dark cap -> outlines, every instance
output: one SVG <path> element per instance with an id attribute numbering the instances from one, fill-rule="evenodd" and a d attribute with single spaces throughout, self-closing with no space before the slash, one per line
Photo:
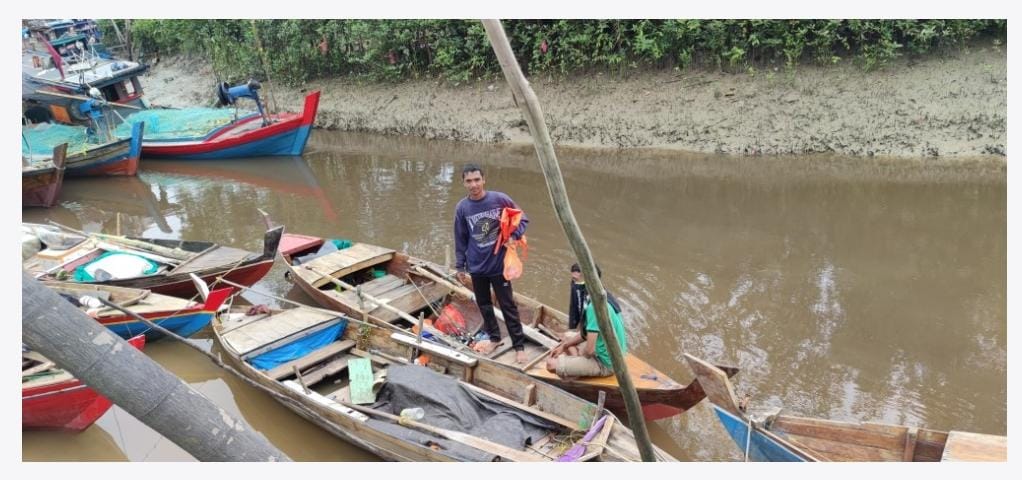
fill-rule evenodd
<path id="1" fill-rule="evenodd" d="M 578 263 L 574 263 L 570 268 L 571 273 L 572 272 L 577 272 L 581 273 L 581 271 L 580 267 Z M 598 264 L 595 266 L 599 277 L 602 278 L 602 272 Z"/>

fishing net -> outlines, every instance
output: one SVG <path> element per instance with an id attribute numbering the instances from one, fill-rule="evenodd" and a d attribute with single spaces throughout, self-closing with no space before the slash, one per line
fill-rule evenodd
<path id="1" fill-rule="evenodd" d="M 236 118 L 243 118 L 253 112 L 237 111 L 231 108 L 212 108 L 194 107 L 181 109 L 148 109 L 129 115 L 114 131 L 114 135 L 119 138 L 130 138 L 132 125 L 139 122 L 145 122 L 144 139 L 156 139 L 199 138 L 206 136 L 214 130 L 230 123 Z"/>
<path id="2" fill-rule="evenodd" d="M 46 160 L 52 157 L 53 149 L 57 146 L 64 143 L 68 143 L 67 156 L 84 152 L 88 149 L 103 144 L 99 140 L 89 133 L 85 126 L 71 126 L 58 124 L 42 123 L 23 127 L 22 155 L 32 161 Z"/>

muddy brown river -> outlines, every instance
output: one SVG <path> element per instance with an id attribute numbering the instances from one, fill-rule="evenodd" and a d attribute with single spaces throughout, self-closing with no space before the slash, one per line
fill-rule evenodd
<path id="1" fill-rule="evenodd" d="M 630 350 L 680 382 L 692 379 L 682 353 L 740 366 L 736 389 L 758 406 L 784 406 L 784 413 L 854 421 L 875 421 L 1006 435 L 1006 168 L 1004 160 L 890 160 L 834 157 L 786 158 L 724 157 L 660 151 L 558 150 L 558 154 L 575 215 L 604 274 L 604 283 L 623 305 Z M 261 208 L 290 232 L 376 243 L 442 263 L 452 239 L 453 208 L 465 192 L 459 181 L 461 164 L 477 161 L 486 169 L 487 188 L 509 193 L 529 215 L 529 255 L 516 290 L 563 309 L 568 305 L 568 266 L 575 261 L 552 206 L 532 148 L 466 144 L 315 130 L 305 157 L 219 161 L 144 161 L 138 177 L 66 180 L 58 207 L 22 210 L 24 222 L 54 221 L 88 231 L 213 241 L 254 251 L 262 249 Z M 167 340 L 145 346 L 146 353 L 231 413 L 243 417 L 293 459 L 311 461 L 368 461 L 376 458 L 317 428 L 184 346 Z M 106 460 L 161 461 L 192 460 L 191 456 L 116 406 L 84 433 L 23 432 L 23 460 Z M 681 460 L 742 460 L 742 456 L 704 403 L 680 417 L 648 423 L 654 442 Z M 255 288 L 312 303 L 285 281 L 279 264 Z M 247 292 L 248 301 L 278 305 L 276 301 Z M 203 331 L 195 340 L 209 349 L 211 336 Z"/>

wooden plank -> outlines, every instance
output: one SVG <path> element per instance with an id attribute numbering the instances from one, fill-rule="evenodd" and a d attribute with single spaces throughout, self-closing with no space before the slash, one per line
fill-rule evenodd
<path id="1" fill-rule="evenodd" d="M 1001 462 L 1007 461 L 1007 437 L 959 431 L 950 431 L 941 461 L 968 461 Z"/>
<path id="2" fill-rule="evenodd" d="M 724 371 L 700 359 L 689 354 L 685 354 L 685 357 L 705 392 L 708 399 L 715 405 L 739 417 L 745 417 L 738 407 L 738 402 L 732 384 Z"/>
<path id="3" fill-rule="evenodd" d="M 507 405 L 550 421 L 566 427 L 572 430 L 576 430 L 579 425 L 562 417 L 549 413 L 521 403 L 471 384 L 459 381 L 462 386 L 482 395 L 496 400 Z"/>
<path id="4" fill-rule="evenodd" d="M 390 338 L 402 344 L 419 349 L 432 355 L 440 356 L 448 360 L 467 367 L 475 366 L 478 362 L 478 360 L 446 347 L 435 344 L 431 342 L 424 342 L 417 344 L 415 338 L 398 332 L 391 333 Z"/>
<path id="5" fill-rule="evenodd" d="M 55 362 L 47 361 L 40 364 L 30 368 L 22 371 L 22 377 L 28 376 L 51 369 L 51 368 L 55 367 Z"/>
<path id="6" fill-rule="evenodd" d="M 529 383 L 525 388 L 523 396 L 524 400 L 523 404 L 527 406 L 531 406 L 535 403 L 536 399 L 536 385 L 533 383 Z"/>
<path id="7" fill-rule="evenodd" d="M 872 425 L 800 417 L 784 416 L 777 417 L 772 426 L 772 430 L 787 434 L 818 438 L 840 442 L 852 445 L 859 445 L 893 451 L 903 451 L 905 446 L 905 439 L 908 429 L 902 426 L 872 424 Z"/>
<path id="8" fill-rule="evenodd" d="M 836 440 L 793 435 L 785 437 L 804 446 L 810 454 L 821 454 L 834 461 L 902 461 L 902 449 L 892 450 L 848 443 Z"/>
<path id="9" fill-rule="evenodd" d="M 910 462 L 914 459 L 917 440 L 917 435 L 918 429 L 914 427 L 910 427 L 908 430 L 905 441 L 905 446 L 902 460 L 906 462 Z"/>
<path id="10" fill-rule="evenodd" d="M 422 292 L 421 296 L 414 286 L 409 284 L 401 288 L 409 288 L 406 295 L 399 298 L 395 298 L 388 302 L 389 306 L 399 311 L 406 312 L 412 312 L 427 308 L 427 301 L 423 299 L 423 295 L 432 302 L 435 302 L 443 297 L 447 293 L 447 289 L 442 286 L 431 284 L 424 285 L 419 288 Z M 384 311 L 381 306 L 373 311 L 369 314 L 391 323 L 401 317 L 392 311 Z"/>
<path id="11" fill-rule="evenodd" d="M 307 385 L 312 386 L 318 383 L 327 377 L 334 375 L 344 370 L 348 367 L 349 360 L 357 357 L 351 355 L 347 355 L 328 362 L 305 374 L 303 376 Z"/>
<path id="12" fill-rule="evenodd" d="M 328 322 L 337 322 L 338 318 L 335 314 L 309 309 L 291 309 L 275 314 L 261 322 L 249 322 L 221 336 L 239 355 L 246 355 L 259 348 L 279 341 Z"/>
<path id="13" fill-rule="evenodd" d="M 356 341 L 350 340 L 342 340 L 330 344 L 314 351 L 302 357 L 280 365 L 266 372 L 266 375 L 277 380 L 284 378 L 290 375 L 293 367 L 297 366 L 300 370 L 304 370 L 333 356 L 347 351 L 354 347 Z"/>
<path id="14" fill-rule="evenodd" d="M 176 274 L 185 274 L 191 272 L 199 272 L 207 269 L 232 265 L 238 262 L 249 258 L 259 256 L 251 252 L 235 248 L 219 246 L 220 247 L 189 260 L 187 265 L 182 268 L 176 268 L 172 271 Z"/>
<path id="15" fill-rule="evenodd" d="M 363 243 L 356 243 L 349 248 L 328 254 L 301 265 L 296 270 L 301 271 L 306 269 L 301 267 L 309 267 L 313 270 L 325 273 L 337 278 L 343 277 L 354 272 L 389 261 L 394 258 L 394 250 Z M 313 272 L 308 272 L 308 277 L 303 273 L 303 278 L 308 278 L 316 289 L 326 284 L 330 281 Z"/>
<path id="16" fill-rule="evenodd" d="M 280 339 L 258 347 L 241 356 L 242 359 L 245 360 L 271 351 L 284 346 L 292 342 L 324 330 L 340 323 L 340 320 L 336 319 L 327 322 L 314 325 L 285 337 L 281 337 Z"/>

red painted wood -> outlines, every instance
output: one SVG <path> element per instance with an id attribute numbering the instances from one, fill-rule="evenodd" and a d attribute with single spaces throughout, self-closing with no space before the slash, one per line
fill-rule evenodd
<path id="1" fill-rule="evenodd" d="M 109 400 L 83 384 L 80 380 L 73 378 L 64 382 L 22 390 L 22 429 L 49 429 L 79 432 L 89 427 L 104 414 L 113 405 Z M 127 341 L 140 350 L 144 347 L 145 339 L 144 335 L 139 335 Z"/>

